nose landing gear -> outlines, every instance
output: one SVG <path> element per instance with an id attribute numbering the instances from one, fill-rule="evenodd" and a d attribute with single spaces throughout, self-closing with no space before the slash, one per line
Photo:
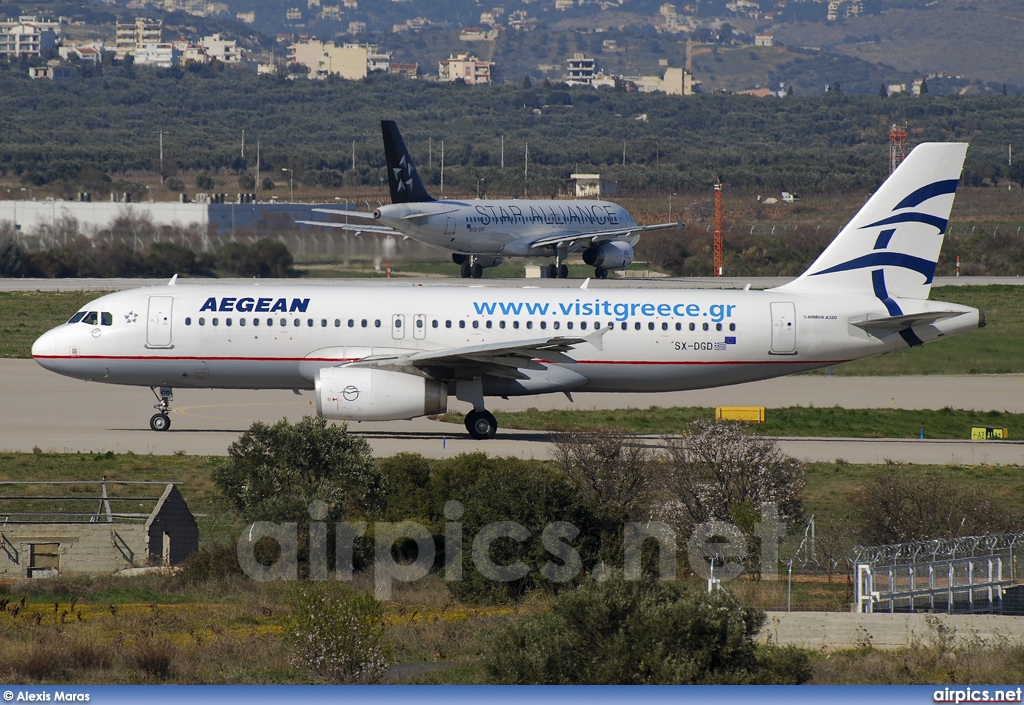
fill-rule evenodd
<path id="1" fill-rule="evenodd" d="M 151 387 L 151 390 L 159 402 L 153 407 L 158 410 L 158 413 L 153 415 L 150 420 L 150 426 L 153 431 L 166 431 L 170 428 L 171 422 L 168 413 L 170 409 L 170 403 L 173 399 L 173 393 L 171 387 L 159 387 L 159 393 L 156 388 Z"/>

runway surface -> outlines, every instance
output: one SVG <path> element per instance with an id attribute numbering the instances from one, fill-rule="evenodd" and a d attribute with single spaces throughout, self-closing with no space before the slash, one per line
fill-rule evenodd
<path id="1" fill-rule="evenodd" d="M 11 451 L 105 452 L 225 454 L 230 443 L 254 421 L 296 420 L 314 412 L 312 392 L 211 390 L 175 390 L 170 432 L 151 432 L 148 423 L 155 401 L 149 389 L 82 382 L 50 373 L 30 360 L 0 360 L 0 450 Z M 797 376 L 717 389 L 657 394 L 577 394 L 572 404 L 563 394 L 488 400 L 491 410 L 513 410 L 563 408 L 603 408 L 740 405 L 761 405 L 773 408 L 802 405 L 819 407 L 935 409 L 947 406 L 966 409 L 1024 412 L 1024 375 L 1002 376 L 902 377 L 853 378 L 849 377 Z M 1024 442 L 845 439 L 804 439 L 780 439 L 783 451 L 806 460 L 829 461 L 839 458 L 858 463 L 910 462 L 944 464 L 1019 464 L 1024 462 Z M 463 426 L 420 419 L 409 421 L 349 424 L 352 430 L 365 436 L 378 456 L 407 451 L 440 458 L 480 450 L 493 454 L 547 459 L 550 448 L 546 433 L 500 429 L 496 438 L 483 442 L 470 439 Z M 469 407 L 451 398 L 450 409 L 464 410 Z"/>

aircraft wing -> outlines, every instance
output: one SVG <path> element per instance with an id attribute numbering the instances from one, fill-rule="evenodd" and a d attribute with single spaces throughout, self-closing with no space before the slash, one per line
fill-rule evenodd
<path id="1" fill-rule="evenodd" d="M 344 215 L 351 217 L 365 219 L 373 219 L 374 217 L 373 213 L 369 212 L 363 212 L 346 210 L 334 208 L 313 208 L 311 212 L 326 213 Z"/>
<path id="2" fill-rule="evenodd" d="M 517 379 L 525 377 L 518 369 L 544 369 L 539 360 L 568 363 L 575 361 L 565 353 L 586 342 L 601 350 L 603 336 L 608 329 L 599 329 L 585 336 L 558 336 L 532 339 L 508 343 L 497 343 L 429 351 L 413 351 L 401 354 L 376 355 L 363 358 L 348 366 L 394 368 L 412 367 L 419 368 L 443 367 L 453 369 L 456 378 L 468 378 L 485 374 L 493 376 Z"/>
<path id="3" fill-rule="evenodd" d="M 404 237 L 403 233 L 390 227 L 377 225 L 363 225 L 330 221 L 318 221 L 296 220 L 294 223 L 308 225 L 321 226 L 331 228 L 338 228 L 354 232 L 357 234 L 364 233 L 384 234 L 399 237 Z"/>
<path id="4" fill-rule="evenodd" d="M 589 245 L 625 237 L 647 231 L 652 230 L 683 226 L 683 222 L 677 221 L 676 222 L 646 225 L 638 225 L 633 227 L 614 230 L 603 230 L 590 233 L 569 232 L 557 233 L 540 237 L 529 241 L 517 241 L 517 244 L 521 243 L 530 248 L 553 246 L 565 243 L 576 243 L 586 241 Z"/>
<path id="5" fill-rule="evenodd" d="M 961 311 L 932 311 L 926 312 L 881 318 L 851 321 L 851 324 L 865 330 L 875 329 L 877 330 L 896 331 L 905 329 L 914 325 L 935 323 L 937 321 L 961 315 L 967 312 Z"/>

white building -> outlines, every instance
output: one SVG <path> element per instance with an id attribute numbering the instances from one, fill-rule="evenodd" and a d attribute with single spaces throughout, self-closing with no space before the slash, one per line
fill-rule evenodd
<path id="1" fill-rule="evenodd" d="M 57 33 L 53 29 L 35 24 L 18 22 L 0 28 L 0 57 L 13 58 L 38 56 L 55 48 L 57 44 Z"/>
<path id="2" fill-rule="evenodd" d="M 391 53 L 381 52 L 376 45 L 345 44 L 339 47 L 332 42 L 321 42 L 317 39 L 290 45 L 290 63 L 306 65 L 309 69 L 309 79 L 323 79 L 330 75 L 335 75 L 352 80 L 364 78 L 372 71 L 387 71 L 391 61 Z"/>
<path id="3" fill-rule="evenodd" d="M 217 60 L 223 63 L 240 63 L 244 57 L 242 51 L 237 45 L 237 41 L 225 39 L 218 33 L 200 39 L 200 45 L 204 48 L 207 55 L 211 60 Z"/>
<path id="4" fill-rule="evenodd" d="M 567 72 L 568 76 L 565 82 L 570 85 L 593 85 L 596 69 L 596 64 L 595 59 L 586 57 L 584 53 L 575 53 L 572 59 L 568 60 Z"/>
<path id="5" fill-rule="evenodd" d="M 497 71 L 495 62 L 481 60 L 474 56 L 464 53 L 452 55 L 447 59 L 439 61 L 439 78 L 444 81 L 454 82 L 461 81 L 471 85 L 494 83 Z"/>
<path id="6" fill-rule="evenodd" d="M 172 43 L 146 43 L 137 48 L 135 54 L 135 64 L 144 65 L 160 68 L 169 68 L 180 65 L 180 50 Z"/>
<path id="7" fill-rule="evenodd" d="M 137 53 L 140 47 L 146 44 L 157 44 L 162 42 L 162 20 L 151 20 L 139 17 L 133 23 L 115 23 L 115 58 L 122 60 L 127 55 Z"/>

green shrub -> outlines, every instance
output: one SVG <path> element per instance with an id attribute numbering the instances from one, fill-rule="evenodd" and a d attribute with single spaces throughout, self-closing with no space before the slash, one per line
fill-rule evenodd
<path id="1" fill-rule="evenodd" d="M 631 582 L 616 576 L 604 582 L 590 582 L 558 596 L 551 611 L 540 616 L 520 619 L 498 633 L 484 654 L 484 667 L 494 680 L 501 683 L 568 684 L 659 684 L 750 683 L 759 681 L 760 668 L 753 638 L 764 621 L 763 612 L 738 606 L 728 595 L 683 588 L 678 583 L 648 580 Z"/>
<path id="2" fill-rule="evenodd" d="M 294 664 L 307 670 L 315 677 L 331 683 L 351 684 L 376 682 L 382 677 L 390 661 L 390 647 L 386 641 L 382 605 L 372 595 L 354 590 L 336 581 L 302 583 L 295 588 L 291 596 L 296 615 L 294 628 L 288 638 Z"/>

